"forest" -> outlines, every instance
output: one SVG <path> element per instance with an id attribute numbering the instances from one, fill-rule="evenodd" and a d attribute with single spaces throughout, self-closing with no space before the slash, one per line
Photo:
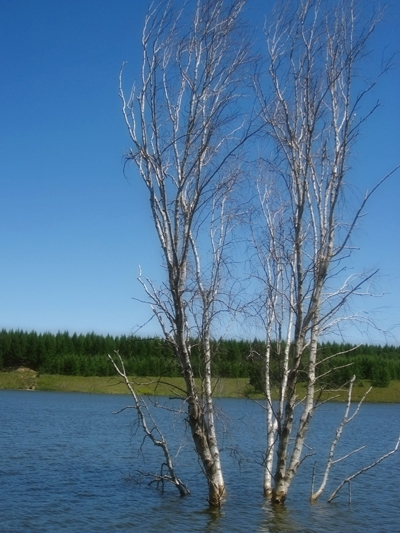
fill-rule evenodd
<path id="1" fill-rule="evenodd" d="M 20 367 L 28 367 L 41 373 L 90 376 L 114 376 L 115 371 L 106 354 L 118 351 L 123 357 L 128 375 L 174 377 L 181 376 L 180 368 L 167 342 L 163 339 L 134 336 L 102 336 L 94 333 L 80 334 L 66 332 L 48 333 L 27 332 L 20 330 L 4 330 L 0 331 L 0 370 L 6 371 Z M 329 385 L 341 385 L 355 374 L 358 380 L 370 380 L 373 386 L 387 386 L 391 380 L 400 380 L 400 348 L 392 345 L 362 345 L 357 347 L 347 344 L 327 342 L 319 344 L 318 358 L 322 363 L 319 370 L 320 374 L 327 372 L 330 364 L 338 369 L 329 374 Z M 265 343 L 257 339 L 250 341 L 230 339 L 222 339 L 212 342 L 213 359 L 212 360 L 214 377 L 248 378 L 255 391 L 262 391 L 263 359 Z M 272 357 L 273 374 L 278 384 L 280 376 L 280 352 L 283 346 L 273 342 Z M 201 358 L 193 339 L 193 366 L 196 377 L 201 377 Z M 333 363 L 329 356 L 336 354 L 341 354 L 336 356 Z"/>

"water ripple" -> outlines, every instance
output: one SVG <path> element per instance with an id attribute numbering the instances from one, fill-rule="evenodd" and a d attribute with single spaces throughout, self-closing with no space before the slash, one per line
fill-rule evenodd
<path id="1" fill-rule="evenodd" d="M 160 422 L 167 429 L 173 427 L 171 446 L 180 452 L 177 460 L 179 473 L 189 485 L 193 495 L 181 500 L 172 486 L 162 495 L 146 485 L 148 480 L 138 474 L 137 469 L 152 472 L 157 471 L 159 458 L 154 449 L 145 447 L 142 454 L 139 450 L 143 437 L 135 432 L 131 410 L 114 417 L 112 412 L 125 406 L 126 397 L 118 396 L 9 391 L 0 391 L 0 531 L 4 533 L 121 532 L 262 532 L 389 532 L 398 531 L 400 520 L 398 496 L 400 488 L 399 453 L 353 482 L 351 506 L 346 491 L 331 505 L 322 500 L 313 505 L 308 504 L 312 463 L 305 463 L 289 494 L 287 505 L 277 509 L 265 502 L 261 494 L 262 472 L 257 462 L 263 449 L 263 411 L 247 400 L 220 400 L 220 407 L 225 413 L 222 444 L 228 496 L 221 511 L 209 510 L 207 503 L 206 485 L 195 456 L 188 432 L 177 431 L 181 426 L 164 410 Z M 368 448 L 346 465 L 340 463 L 332 476 L 331 489 L 348 473 L 369 462 L 393 446 L 399 430 L 399 405 L 365 405 L 337 452 L 341 455 L 367 441 Z M 317 417 L 308 441 L 318 449 L 325 449 L 344 407 L 330 404 Z"/>

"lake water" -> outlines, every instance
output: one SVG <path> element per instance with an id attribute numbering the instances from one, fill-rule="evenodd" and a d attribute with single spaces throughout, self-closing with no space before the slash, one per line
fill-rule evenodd
<path id="1" fill-rule="evenodd" d="M 191 496 L 181 499 L 173 486 L 167 487 L 163 495 L 148 484 L 149 479 L 139 473 L 154 472 L 159 464 L 159 451 L 147 444 L 139 451 L 143 435 L 135 429 L 135 412 L 128 409 L 117 415 L 111 414 L 130 403 L 128 396 L 99 395 L 18 391 L 0 391 L 0 531 L 12 533 L 45 532 L 244 532 L 400 532 L 400 453 L 395 454 L 352 482 L 351 505 L 346 488 L 332 504 L 326 503 L 327 497 L 343 478 L 393 448 L 399 432 L 400 405 L 364 405 L 359 415 L 344 431 L 337 457 L 363 444 L 369 444 L 366 449 L 337 466 L 332 473 L 328 488 L 315 505 L 309 503 L 312 466 L 316 457 L 322 471 L 324 445 L 330 442 L 344 409 L 344 404 L 327 404 L 316 414 L 308 441 L 319 453 L 304 462 L 284 506 L 277 509 L 265 502 L 262 495 L 262 470 L 259 464 L 262 458 L 264 417 L 262 408 L 249 400 L 219 400 L 222 457 L 229 496 L 220 511 L 209 510 L 206 500 L 207 494 L 206 483 L 194 453 L 189 434 L 181 419 L 184 415 L 173 415 L 170 411 L 158 410 L 156 415 L 165 429 L 171 434 L 171 447 L 176 455 L 177 473 L 189 485 Z M 160 398 L 161 403 L 177 407 L 177 402 Z"/>

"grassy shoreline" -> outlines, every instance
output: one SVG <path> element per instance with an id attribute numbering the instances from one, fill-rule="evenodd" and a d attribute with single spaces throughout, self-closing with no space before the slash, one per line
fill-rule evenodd
<path id="1" fill-rule="evenodd" d="M 22 368 L 11 372 L 0 372 L 0 389 L 49 391 L 60 392 L 76 392 L 106 394 L 128 394 L 126 386 L 117 377 L 77 376 L 38 374 L 33 370 Z M 146 395 L 172 396 L 179 395 L 179 389 L 183 388 L 183 378 L 166 378 L 165 382 L 157 378 L 134 377 L 137 394 Z M 248 396 L 250 391 L 247 378 L 221 378 L 216 381 L 214 392 L 216 397 L 239 398 Z M 374 387 L 365 400 L 372 403 L 400 403 L 400 381 L 392 381 L 387 388 Z M 365 393 L 369 386 L 369 382 L 365 381 L 353 388 L 353 401 L 359 401 Z M 335 396 L 334 401 L 345 401 L 347 397 L 347 391 L 325 393 L 324 398 Z M 253 397 L 262 397 L 260 396 L 249 395 Z"/>

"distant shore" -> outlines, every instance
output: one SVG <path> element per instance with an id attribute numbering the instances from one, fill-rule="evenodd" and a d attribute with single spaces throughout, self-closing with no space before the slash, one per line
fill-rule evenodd
<path id="1" fill-rule="evenodd" d="M 0 389 L 64 392 L 76 392 L 106 394 L 128 394 L 126 386 L 118 377 L 77 376 L 46 374 L 40 374 L 27 368 L 21 368 L 10 372 L 0 372 Z M 184 387 L 183 378 L 160 378 L 134 377 L 135 389 L 139 395 L 179 396 L 179 390 Z M 220 378 L 215 381 L 215 397 L 229 397 L 233 398 L 254 397 L 260 398 L 260 395 L 253 395 L 247 378 Z M 374 387 L 365 400 L 372 403 L 400 403 L 400 381 L 391 381 L 387 388 Z M 356 385 L 353 390 L 352 401 L 359 401 L 365 393 L 369 386 L 369 382 L 365 381 Z M 325 392 L 323 398 L 333 397 L 333 401 L 344 401 L 348 398 L 346 390 Z"/>

